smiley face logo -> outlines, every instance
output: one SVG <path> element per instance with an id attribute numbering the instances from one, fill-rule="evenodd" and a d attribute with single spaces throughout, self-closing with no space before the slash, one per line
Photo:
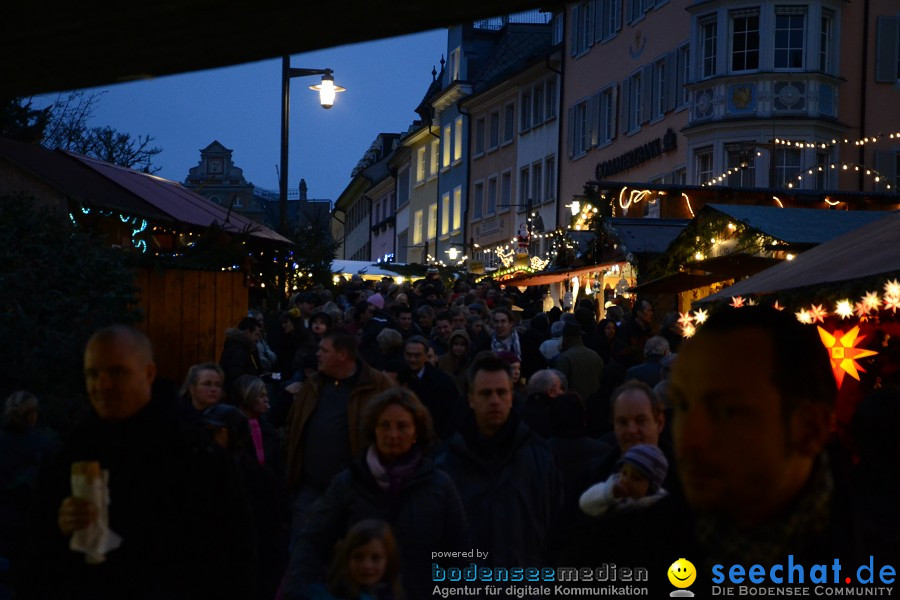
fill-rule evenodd
<path id="1" fill-rule="evenodd" d="M 678 558 L 669 568 L 667 573 L 670 583 L 677 588 L 687 588 L 694 583 L 697 574 L 694 565 L 689 561 L 683 558 Z"/>

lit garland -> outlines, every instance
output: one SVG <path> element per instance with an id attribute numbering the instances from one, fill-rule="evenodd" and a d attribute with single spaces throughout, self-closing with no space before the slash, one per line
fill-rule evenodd
<path id="1" fill-rule="evenodd" d="M 864 172 L 865 175 L 873 178 L 875 183 L 880 183 L 883 179 L 887 179 L 884 175 L 874 169 L 868 168 L 866 166 L 850 162 L 852 163 L 833 163 L 818 165 L 812 168 L 798 169 L 796 179 L 801 182 L 805 176 L 812 175 L 829 170 L 835 170 L 848 171 L 852 168 L 854 172 Z M 742 171 L 740 167 L 733 167 L 701 184 L 704 187 L 713 187 L 723 183 L 727 183 L 727 178 Z M 785 187 L 788 189 L 794 189 L 794 182 L 787 182 Z M 887 191 L 895 188 L 889 183 L 885 185 Z M 761 152 L 756 154 L 761 157 Z M 791 178 L 796 177 L 792 174 Z"/>

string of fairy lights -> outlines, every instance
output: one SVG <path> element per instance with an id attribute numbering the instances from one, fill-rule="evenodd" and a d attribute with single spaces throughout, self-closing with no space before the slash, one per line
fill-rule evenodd
<path id="1" fill-rule="evenodd" d="M 860 147 L 886 140 L 900 140 L 900 132 L 881 133 L 855 140 L 834 138 L 829 142 L 818 142 L 781 138 L 775 138 L 772 143 L 774 147 L 781 147 L 795 149 L 805 149 L 828 150 L 838 146 L 849 145 Z M 851 171 L 862 173 L 873 179 L 874 183 L 883 183 L 886 191 L 896 190 L 896 186 L 889 182 L 885 175 L 869 166 L 853 162 L 830 162 L 812 167 L 799 168 L 790 178 L 802 182 L 806 176 L 815 175 L 829 171 Z M 730 177 L 739 173 L 743 170 L 741 166 L 734 166 L 700 184 L 705 187 L 709 187 L 727 183 Z M 787 181 L 784 186 L 789 189 L 794 189 L 794 181 Z M 756 151 L 756 157 L 761 157 L 763 153 Z"/>

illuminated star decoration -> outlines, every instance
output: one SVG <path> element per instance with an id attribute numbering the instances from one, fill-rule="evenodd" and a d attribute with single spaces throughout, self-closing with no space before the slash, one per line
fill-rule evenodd
<path id="1" fill-rule="evenodd" d="M 795 315 L 799 322 L 805 324 L 811 324 L 813 321 L 809 311 L 801 309 Z"/>
<path id="2" fill-rule="evenodd" d="M 774 309 L 779 311 L 783 311 L 785 307 L 781 306 L 778 300 L 776 300 L 773 306 Z"/>
<path id="3" fill-rule="evenodd" d="M 897 281 L 899 280 L 893 279 L 884 284 L 885 296 L 895 297 L 900 297 L 900 282 Z"/>
<path id="4" fill-rule="evenodd" d="M 876 310 L 881 306 L 881 301 L 878 296 L 877 292 L 869 292 L 862 298 L 862 304 L 867 308 L 867 312 L 870 311 Z"/>
<path id="5" fill-rule="evenodd" d="M 859 325 L 845 333 L 837 329 L 831 334 L 821 327 L 817 327 L 821 338 L 829 353 L 834 374 L 838 388 L 841 387 L 845 373 L 859 381 L 859 372 L 867 372 L 855 361 L 861 358 L 876 355 L 876 351 L 861 349 L 856 347 L 866 336 L 859 336 Z"/>
<path id="6" fill-rule="evenodd" d="M 688 338 L 692 337 L 695 333 L 696 329 L 694 325 L 690 323 L 686 324 L 688 325 L 683 326 L 682 331 L 684 338 Z"/>
<path id="7" fill-rule="evenodd" d="M 822 305 L 813 305 L 809 311 L 810 318 L 812 323 L 819 322 L 824 324 L 824 319 L 828 314 L 827 310 L 824 309 Z"/>
<path id="8" fill-rule="evenodd" d="M 680 317 L 678 320 L 679 325 L 684 329 L 692 323 L 693 319 L 689 311 L 685 313 L 679 313 Z"/>
<path id="9" fill-rule="evenodd" d="M 885 296 L 884 300 L 884 304 L 883 308 L 885 311 L 890 310 L 894 313 L 900 308 L 900 296 Z"/>
<path id="10" fill-rule="evenodd" d="M 844 299 L 837 302 L 835 309 L 835 313 L 841 317 L 842 319 L 846 319 L 852 316 L 854 312 L 853 307 L 848 299 Z"/>
<path id="11" fill-rule="evenodd" d="M 696 311 L 694 318 L 697 324 L 704 324 L 708 317 L 708 312 L 704 309 L 700 309 Z"/>
<path id="12" fill-rule="evenodd" d="M 734 308 L 740 308 L 745 306 L 743 297 L 739 296 L 735 297 L 732 297 L 732 301 L 731 306 Z"/>
<path id="13" fill-rule="evenodd" d="M 864 302 L 855 302 L 855 312 L 857 317 L 863 322 L 867 321 L 870 309 Z"/>

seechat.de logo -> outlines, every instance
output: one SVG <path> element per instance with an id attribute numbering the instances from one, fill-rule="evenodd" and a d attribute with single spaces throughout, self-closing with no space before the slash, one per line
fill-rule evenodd
<path id="1" fill-rule="evenodd" d="M 694 583 L 697 573 L 696 569 L 692 563 L 684 558 L 680 558 L 671 564 L 667 572 L 668 579 L 673 586 L 679 589 L 670 592 L 670 597 L 694 597 L 693 593 L 687 589 Z"/>

